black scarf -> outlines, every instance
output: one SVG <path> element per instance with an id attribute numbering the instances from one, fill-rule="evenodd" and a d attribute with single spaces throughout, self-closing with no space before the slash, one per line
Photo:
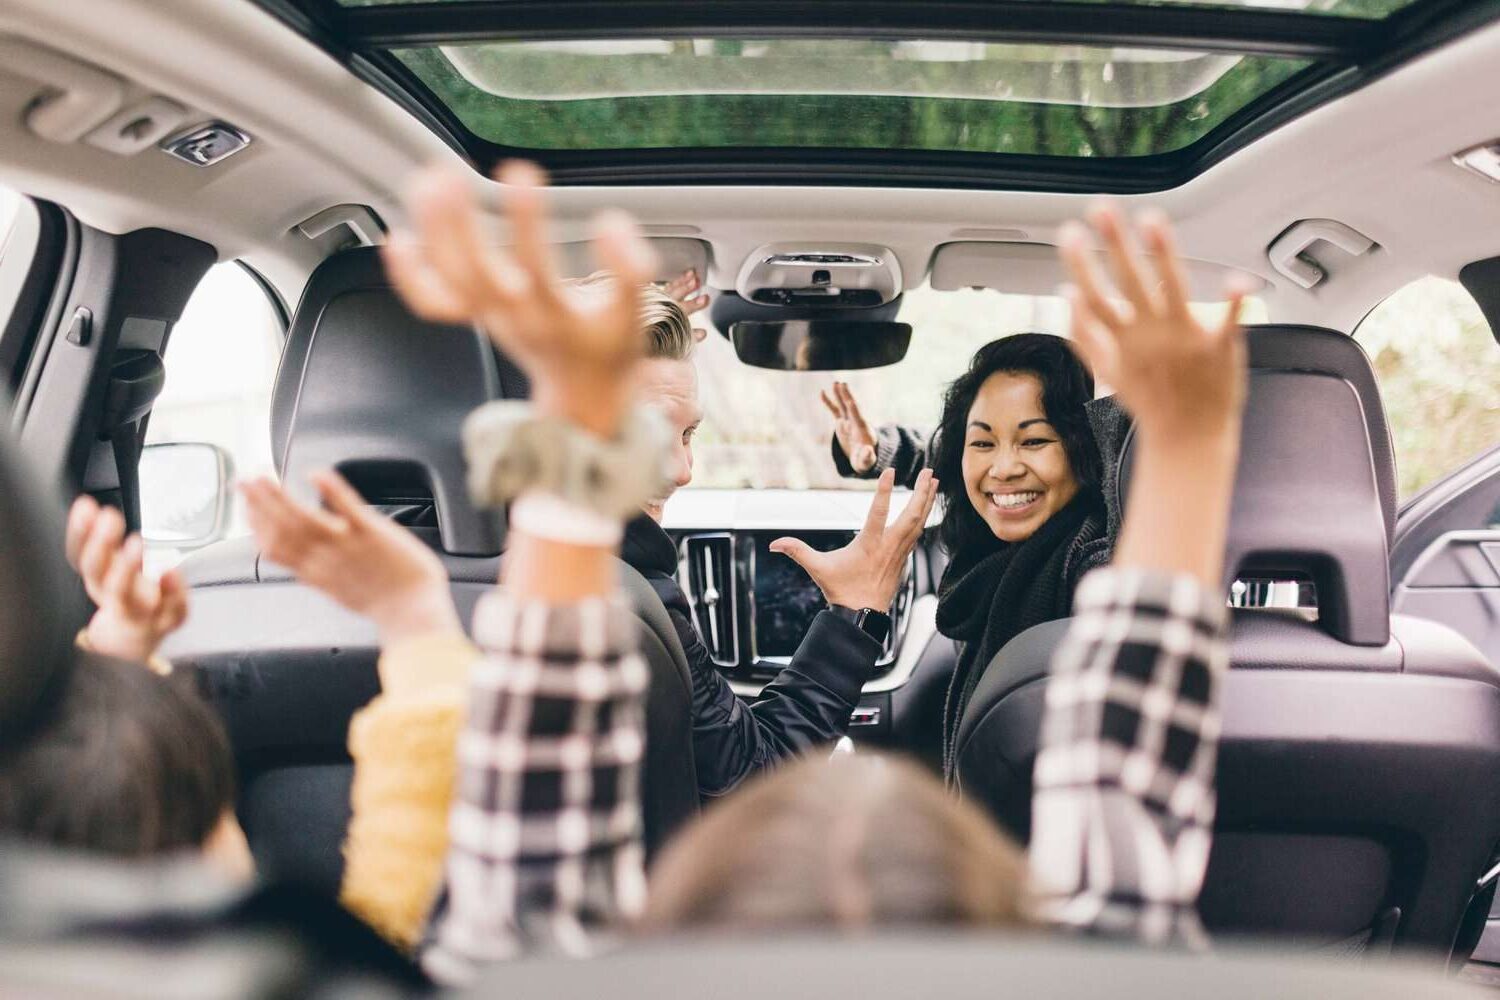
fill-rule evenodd
<path id="1" fill-rule="evenodd" d="M 939 631 L 961 644 L 956 668 L 948 690 L 944 712 L 944 771 L 951 777 L 955 762 L 958 728 L 965 708 L 986 666 L 1009 640 L 1032 626 L 1069 616 L 1074 586 L 1083 572 L 1108 558 L 1108 535 L 1103 501 L 1097 490 L 1083 490 L 1024 541 L 1005 544 L 987 533 L 952 553 L 940 585 L 936 623 Z"/>

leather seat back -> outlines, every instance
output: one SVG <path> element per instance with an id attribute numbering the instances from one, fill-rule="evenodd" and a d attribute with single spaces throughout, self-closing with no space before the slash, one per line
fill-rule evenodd
<path id="1" fill-rule="evenodd" d="M 1209 928 L 1220 933 L 1295 935 L 1315 942 L 1447 950 L 1500 837 L 1500 789 L 1492 779 L 1500 760 L 1500 673 L 1468 642 L 1444 625 L 1390 614 L 1387 543 L 1394 514 L 1394 469 L 1381 406 L 1365 356 L 1351 339 L 1327 331 L 1261 327 L 1250 331 L 1251 386 L 1230 526 L 1225 583 L 1236 576 L 1312 581 L 1317 609 L 1234 609 L 1231 617 L 1232 656 L 1220 756 L 1218 829 L 1200 909 Z M 1032 771 L 1048 664 L 1069 623 L 1061 620 L 1029 630 L 1004 647 L 977 684 L 960 729 L 957 776 L 963 794 L 985 804 L 1020 836 L 1028 835 Z M 1127 439 L 1120 466 L 1121 491 L 1129 484 L 1134 442 Z"/>
<path id="2" fill-rule="evenodd" d="M 0 742 L 27 731 L 29 723 L 75 661 L 74 635 L 88 617 L 81 589 L 64 560 L 62 500 L 21 452 L 19 442 L 7 432 L 0 435 Z M 0 412 L 8 412 L 8 399 L 0 392 Z"/>
<path id="3" fill-rule="evenodd" d="M 314 271 L 296 313 L 277 376 L 270 429 L 277 466 L 289 489 L 311 500 L 307 473 L 335 466 L 371 501 L 404 523 L 431 545 L 448 566 L 456 604 L 466 622 L 479 596 L 495 582 L 503 540 L 504 521 L 494 512 L 476 510 L 467 497 L 458 427 L 466 413 L 486 401 L 525 394 L 526 382 L 474 329 L 433 327 L 409 315 L 390 288 L 374 249 L 360 249 L 333 256 Z M 341 846 L 349 816 L 350 763 L 345 744 L 350 716 L 378 693 L 375 630 L 260 557 L 251 539 L 236 539 L 203 549 L 182 566 L 193 592 L 193 614 L 164 652 L 197 669 L 227 725 L 242 772 L 241 817 L 260 866 L 267 872 L 336 893 L 342 870 Z M 659 599 L 640 575 L 621 563 L 622 578 L 641 622 L 642 650 L 651 671 L 642 785 L 648 852 L 698 810 L 697 783 L 691 745 L 691 683 L 684 654 Z"/>

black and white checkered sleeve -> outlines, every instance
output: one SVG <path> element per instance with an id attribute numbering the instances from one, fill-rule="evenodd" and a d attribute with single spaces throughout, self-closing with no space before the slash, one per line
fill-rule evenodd
<path id="1" fill-rule="evenodd" d="M 1076 592 L 1073 623 L 1053 659 L 1035 773 L 1030 864 L 1037 915 L 1057 927 L 1151 942 L 1207 945 L 1195 910 L 1208 858 L 1215 807 L 1214 783 L 1224 678 L 1228 670 L 1227 613 L 1223 599 L 1189 576 L 1106 567 L 1086 575 Z"/>
<path id="2" fill-rule="evenodd" d="M 432 923 L 423 965 L 441 983 L 465 982 L 484 964 L 538 951 L 578 955 L 592 954 L 619 919 L 638 913 L 645 898 L 638 783 L 644 740 L 643 701 L 649 674 L 638 653 L 635 618 L 622 603 L 602 599 L 566 606 L 514 601 L 498 590 L 486 595 L 475 612 L 474 636 L 485 655 L 471 675 L 468 717 L 458 745 L 458 776 L 450 818 L 450 842 L 443 893 Z"/>

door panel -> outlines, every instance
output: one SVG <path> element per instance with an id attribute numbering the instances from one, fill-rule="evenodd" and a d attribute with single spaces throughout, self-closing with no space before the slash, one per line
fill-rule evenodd
<path id="1" fill-rule="evenodd" d="M 1437 538 L 1418 558 L 1404 580 L 1397 583 L 1392 598 L 1392 611 L 1441 622 L 1457 630 L 1488 655 L 1492 662 L 1500 662 L 1500 530 L 1450 531 Z"/>
<path id="2" fill-rule="evenodd" d="M 1459 632 L 1496 664 L 1500 664 L 1500 448 L 1486 454 L 1413 500 L 1402 512 L 1392 553 L 1392 611 L 1440 622 Z M 1500 901 L 1495 902 L 1473 957 L 1474 962 L 1500 962 Z"/>

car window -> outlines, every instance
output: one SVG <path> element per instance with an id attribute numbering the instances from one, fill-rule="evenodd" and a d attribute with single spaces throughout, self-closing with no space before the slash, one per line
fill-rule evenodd
<path id="1" fill-rule="evenodd" d="M 1361 322 L 1354 335 L 1371 358 L 1391 426 L 1402 501 L 1500 443 L 1500 347 L 1476 302 L 1459 283 L 1430 275 L 1413 282 L 1386 299 Z"/>
<path id="2" fill-rule="evenodd" d="M 871 425 L 893 423 L 929 430 L 938 423 L 945 386 L 964 371 L 976 349 L 996 338 L 1029 330 L 1067 335 L 1070 312 L 1060 297 L 1010 294 L 974 289 L 940 291 L 924 286 L 904 294 L 898 319 L 913 326 L 910 348 L 902 362 L 881 368 L 844 372 L 797 372 L 764 370 L 741 364 L 727 339 L 711 332 L 697 352 L 704 420 L 694 440 L 695 461 L 692 488 L 874 489 L 872 481 L 839 478 L 830 456 L 832 421 L 818 394 L 836 379 L 849 383 Z M 1244 317 L 1247 322 L 1264 322 L 1267 309 L 1260 299 L 1247 300 Z M 1194 306 L 1205 317 L 1222 316 L 1222 305 Z"/>
<path id="3" fill-rule="evenodd" d="M 283 336 L 277 314 L 264 290 L 248 272 L 237 264 L 223 263 L 210 269 L 197 287 L 170 336 L 164 356 L 166 384 L 153 408 L 146 438 L 147 447 L 170 443 L 200 443 L 215 446 L 227 457 L 232 482 L 273 472 L 269 431 L 270 399 Z M 180 452 L 188 459 L 172 465 L 152 465 L 149 451 L 142 467 L 142 515 L 144 524 L 171 522 L 173 513 L 160 508 L 196 488 L 208 489 L 197 481 L 201 474 L 196 452 Z M 225 524 L 216 533 L 227 538 L 249 533 L 242 509 L 230 494 Z M 157 567 L 169 566 L 188 551 L 166 542 L 151 545 Z M 147 482 L 147 469 L 172 469 L 194 478 L 193 484 Z"/>
<path id="4" fill-rule="evenodd" d="M 7 333 L 13 333 L 17 341 L 27 340 L 34 330 L 7 331 L 6 327 L 23 288 L 37 249 L 39 234 L 37 211 L 28 198 L 9 188 L 0 187 L 0 380 L 6 381 L 17 377 L 17 369 L 28 346 L 21 343 L 4 343 Z"/>

